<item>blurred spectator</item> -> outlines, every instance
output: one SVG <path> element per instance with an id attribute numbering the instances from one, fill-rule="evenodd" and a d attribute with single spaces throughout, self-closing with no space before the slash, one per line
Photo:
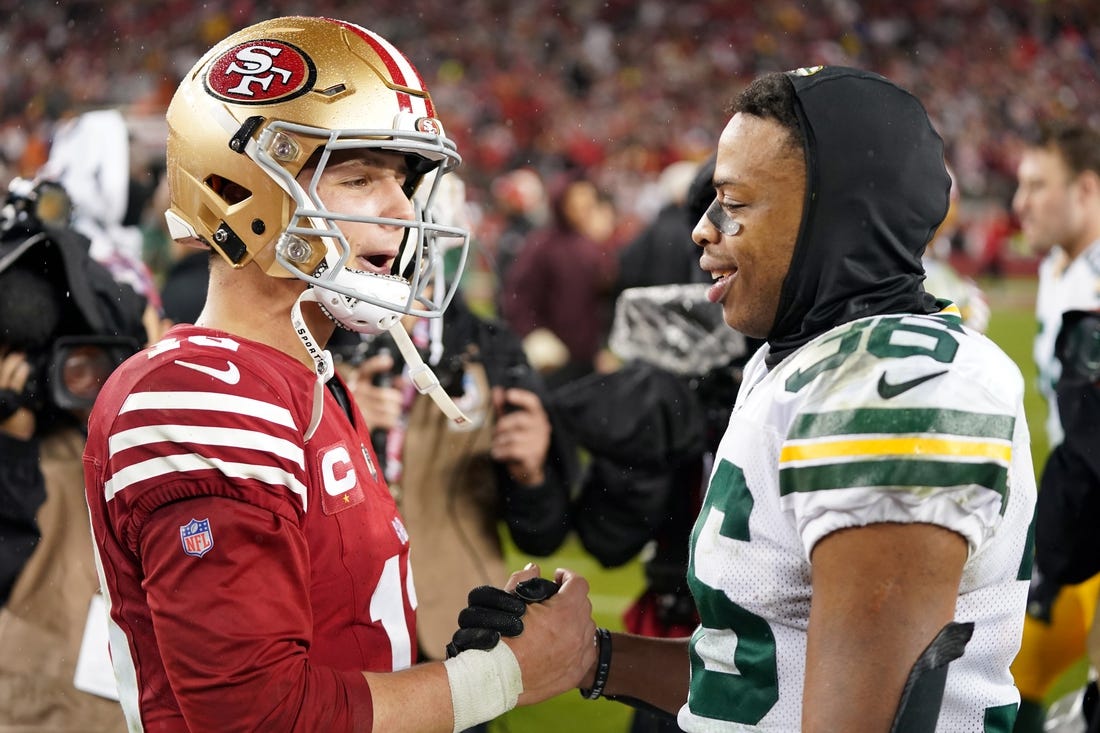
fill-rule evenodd
<path id="1" fill-rule="evenodd" d="M 1039 372 L 1039 390 L 1048 403 L 1049 411 L 1046 427 L 1051 447 L 1061 441 L 1062 434 L 1054 391 L 1060 368 L 1054 353 L 1054 344 L 1061 326 L 1063 312 L 1074 309 L 1089 310 L 1100 307 L 1100 152 L 1100 129 L 1066 123 L 1051 123 L 1044 127 L 1036 142 L 1024 151 L 1018 167 L 1019 186 L 1013 199 L 1013 208 L 1020 221 L 1023 234 L 1032 248 L 1044 255 L 1039 272 L 1036 312 L 1040 327 L 1034 348 L 1034 355 Z"/>
<path id="2" fill-rule="evenodd" d="M 143 235 L 137 223 L 141 211 L 154 190 L 150 187 L 136 184 L 131 172 L 130 137 L 125 120 L 119 110 L 93 110 L 67 119 L 56 128 L 48 159 L 38 174 L 39 179 L 58 181 L 69 194 L 73 204 L 72 227 L 89 239 L 91 257 L 106 267 L 118 281 L 126 283 L 159 307 L 159 299 L 152 275 L 143 259 Z"/>
<path id="3" fill-rule="evenodd" d="M 1066 427 L 1058 409 L 1065 401 L 1055 391 L 1063 368 L 1056 349 L 1066 312 L 1100 310 L 1100 130 L 1079 123 L 1058 121 L 1044 125 L 1037 139 L 1023 151 L 1018 168 L 1018 187 L 1012 203 L 1028 242 L 1038 251 L 1044 252 L 1035 309 L 1040 328 L 1035 340 L 1034 353 L 1039 376 L 1039 391 L 1048 401 L 1047 433 L 1053 452 L 1047 465 L 1058 469 L 1057 477 L 1047 477 L 1047 466 L 1042 467 L 1041 496 L 1055 480 L 1078 481 L 1087 466 L 1075 465 L 1076 471 L 1067 471 L 1065 462 L 1079 450 L 1077 435 L 1071 448 L 1061 449 Z M 1017 733 L 1044 730 L 1042 704 L 1058 678 L 1085 654 L 1088 630 L 1097 626 L 1096 616 L 1100 591 L 1100 574 L 1068 585 L 1064 574 L 1052 576 L 1047 573 L 1044 559 L 1048 551 L 1057 556 L 1065 548 L 1038 545 L 1021 650 L 1013 668 L 1023 699 Z M 1075 424 L 1082 429 L 1095 422 L 1096 417 L 1080 414 L 1096 405 L 1087 399 L 1075 407 Z M 1088 451 L 1095 452 L 1095 433 L 1087 436 Z M 1081 486 L 1058 486 L 1059 491 L 1077 493 Z M 1085 692 L 1077 691 L 1071 696 L 1080 700 Z"/>
<path id="4" fill-rule="evenodd" d="M 511 266 L 532 231 L 547 224 L 549 215 L 549 204 L 542 180 L 538 173 L 529 168 L 519 168 L 494 179 L 491 185 L 491 193 L 495 209 L 502 215 L 503 221 L 495 243 L 495 266 L 498 283 L 504 282 Z"/>
<path id="5" fill-rule="evenodd" d="M 958 307 L 965 325 L 983 334 L 989 323 L 991 311 L 987 297 L 976 281 L 960 273 L 947 261 L 927 256 L 922 259 L 925 271 L 924 287 L 926 291 L 936 296 L 950 301 Z"/>
<path id="6" fill-rule="evenodd" d="M 97 601 L 99 585 L 84 500 L 82 462 L 87 413 L 101 385 L 115 366 L 138 349 L 147 337 L 141 319 L 147 302 L 127 285 L 116 283 L 109 272 L 88 256 L 89 240 L 69 228 L 45 223 L 47 192 L 55 196 L 61 191 L 46 183 L 8 196 L 0 241 L 0 559 L 0 730 L 109 733 L 125 728 L 122 710 L 113 694 L 113 676 L 107 655 L 106 616 Z"/>
<path id="7" fill-rule="evenodd" d="M 586 236 L 599 245 L 606 255 L 612 255 L 617 257 L 617 252 L 621 248 L 622 232 L 621 222 L 617 205 L 614 197 L 605 189 L 596 186 L 588 215 L 580 218 L 578 225 L 579 230 Z"/>
<path id="8" fill-rule="evenodd" d="M 553 223 L 532 234 L 509 272 L 501 292 L 502 314 L 509 325 L 525 342 L 525 349 L 534 366 L 544 372 L 549 386 L 560 385 L 591 372 L 598 352 L 606 336 L 609 306 L 608 299 L 615 268 L 614 258 L 589 232 L 606 237 L 610 232 L 605 220 L 606 208 L 602 209 L 598 190 L 592 181 L 580 176 L 567 179 L 552 198 Z M 554 362 L 547 363 L 538 356 L 539 348 L 533 345 L 546 338 L 548 333 L 566 348 Z"/>
<path id="9" fill-rule="evenodd" d="M 439 92 L 440 106 L 457 112 L 449 127 L 464 153 L 464 176 L 479 201 L 499 172 L 522 166 L 545 172 L 566 161 L 588 166 L 601 188 L 613 194 L 624 221 L 650 217 L 643 193 L 671 161 L 701 157 L 723 124 L 721 104 L 699 105 L 696 89 L 714 88 L 729 96 L 758 72 L 821 63 L 857 65 L 898 78 L 925 101 L 955 163 L 964 200 L 963 228 L 985 228 L 985 210 L 1003 205 L 1013 190 L 1017 140 L 1046 115 L 1073 113 L 1085 118 L 1100 116 L 1100 7 L 1095 3 L 1040 3 L 1028 0 L 988 3 L 934 0 L 918 3 L 817 1 L 756 7 L 709 0 L 677 2 L 556 3 L 546 0 L 511 5 L 475 0 L 461 4 L 468 22 L 462 34 L 453 32 L 453 2 L 423 0 L 412 14 L 406 1 L 378 0 L 368 9 L 347 0 L 319 0 L 309 12 L 366 22 L 425 62 L 422 72 Z M 0 29 L 0 49 L 6 72 L 0 80 L 0 144 L 19 175 L 30 176 L 43 162 L 57 122 L 72 110 L 115 105 L 136 116 L 164 107 L 174 83 L 212 42 L 229 30 L 301 6 L 287 0 L 204 5 L 176 1 L 99 7 L 86 2 L 21 4 Z M 991 232 L 990 251 L 1000 251 L 1010 231 Z M 155 39 L 156 43 L 129 43 L 132 38 Z"/>
<path id="10" fill-rule="evenodd" d="M 714 159 L 713 154 L 702 166 L 688 161 L 679 161 L 670 165 L 663 171 L 659 180 L 659 188 L 664 202 L 652 220 L 635 239 L 623 248 L 620 254 L 615 296 L 628 288 L 677 283 L 705 282 L 708 278 L 698 265 L 699 255 L 698 249 L 691 239 L 691 230 L 695 223 L 687 203 L 690 190 L 706 199 L 703 203 L 703 210 L 714 197 L 710 180 L 713 173 Z"/>

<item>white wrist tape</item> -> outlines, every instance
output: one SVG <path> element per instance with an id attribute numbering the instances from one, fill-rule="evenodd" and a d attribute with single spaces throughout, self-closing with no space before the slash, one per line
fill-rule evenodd
<path id="1" fill-rule="evenodd" d="M 478 724 L 494 719 L 515 707 L 519 696 L 523 692 L 522 674 L 518 661 L 507 644 L 500 642 L 490 651 L 470 649 L 444 661 L 450 688 L 454 719 L 454 732 L 458 733 Z"/>

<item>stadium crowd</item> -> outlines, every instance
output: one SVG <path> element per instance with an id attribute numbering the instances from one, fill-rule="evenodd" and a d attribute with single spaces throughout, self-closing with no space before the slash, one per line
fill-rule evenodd
<path id="1" fill-rule="evenodd" d="M 9 19 L 0 30 L 0 53 L 9 72 L 0 76 L 0 185 L 42 174 L 67 127 L 84 111 L 120 109 L 130 134 L 131 201 L 119 227 L 144 225 L 144 262 L 128 269 L 143 292 L 169 322 L 194 320 L 171 315 L 165 277 L 180 260 L 163 229 L 165 110 L 180 80 L 205 49 L 239 28 L 276 15 L 325 15 L 364 24 L 396 43 L 416 64 L 464 161 L 460 175 L 475 246 L 461 317 L 500 316 L 522 341 L 524 356 L 553 390 L 618 366 L 606 347 L 614 297 L 625 287 L 621 257 L 656 222 L 662 209 L 675 203 L 676 227 L 682 229 L 691 179 L 709 157 L 728 117 L 727 102 L 760 74 L 815 64 L 854 66 L 884 74 L 922 100 L 943 141 L 954 184 L 951 213 L 929 248 L 936 257 L 949 257 L 961 276 L 1036 271 L 1040 256 L 1028 250 L 1012 207 L 1019 162 L 1043 119 L 1070 116 L 1100 128 L 1100 6 L 1089 2 L 942 0 L 809 0 L 757 4 L 701 0 L 673 4 L 658 0 L 474 1 L 373 2 L 368 8 L 342 0 L 242 0 L 201 6 L 184 0 L 109 5 L 80 0 L 52 4 L 0 1 Z M 525 323 L 510 310 L 518 312 L 549 304 L 566 326 L 554 332 L 563 355 L 548 355 L 551 344 L 537 339 L 554 318 Z M 504 384 L 513 373 L 488 374 L 497 365 L 485 350 L 488 386 Z M 583 346 L 564 343 L 584 329 L 593 331 Z M 544 450 L 534 463 L 538 474 L 551 459 Z M 403 440 L 410 404 L 397 429 Z M 379 455 L 397 452 L 383 439 Z M 530 403 L 544 399 L 539 381 Z M 205 277 L 204 254 L 197 275 Z M 661 268 L 646 256 L 651 272 Z"/>
<path id="2" fill-rule="evenodd" d="M 937 0 L 906 2 L 819 0 L 760 4 L 709 0 L 674 4 L 651 0 L 504 2 L 500 0 L 469 2 L 379 0 L 367 6 L 339 0 L 242 0 L 221 4 L 197 4 L 184 0 L 115 4 L 75 0 L 63 3 L 8 2 L 0 49 L 6 71 L 0 80 L 0 156 L 11 174 L 30 175 L 43 163 L 56 122 L 76 111 L 108 105 L 126 108 L 136 140 L 156 162 L 164 132 L 157 123 L 180 76 L 214 40 L 259 18 L 298 13 L 347 18 L 376 29 L 415 58 L 465 159 L 463 171 L 471 201 L 491 211 L 491 180 L 508 170 L 527 165 L 549 179 L 562 168 L 581 168 L 611 197 L 618 214 L 615 242 L 625 241 L 655 213 L 661 202 L 653 194 L 659 172 L 678 159 L 702 160 L 722 123 L 724 103 L 757 73 L 819 63 L 846 64 L 877 70 L 913 91 L 926 104 L 943 138 L 961 193 L 962 243 L 979 267 L 990 266 L 1011 232 L 1009 206 L 1021 136 L 1030 133 L 1039 118 L 1059 113 L 1100 115 L 1100 7 L 1088 2 Z M 481 244 L 492 245 L 490 227 Z"/>

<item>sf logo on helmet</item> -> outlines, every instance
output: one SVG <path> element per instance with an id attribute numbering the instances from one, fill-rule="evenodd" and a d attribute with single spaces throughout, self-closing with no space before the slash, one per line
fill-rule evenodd
<path id="1" fill-rule="evenodd" d="M 210 64 L 204 78 L 205 87 L 209 93 L 222 100 L 238 104 L 270 104 L 295 98 L 312 89 L 316 76 L 316 69 L 311 59 L 297 47 L 281 41 L 267 39 L 241 43 L 221 54 Z"/>
<path id="2" fill-rule="evenodd" d="M 292 71 L 274 65 L 273 59 L 281 53 L 282 48 L 258 46 L 243 49 L 237 52 L 236 61 L 229 65 L 225 72 L 228 76 L 235 73 L 241 75 L 241 80 L 237 87 L 230 89 L 230 93 L 239 93 L 248 96 L 254 96 L 251 89 L 253 82 L 261 85 L 264 91 L 268 90 L 276 74 L 280 76 L 284 85 L 291 79 Z"/>

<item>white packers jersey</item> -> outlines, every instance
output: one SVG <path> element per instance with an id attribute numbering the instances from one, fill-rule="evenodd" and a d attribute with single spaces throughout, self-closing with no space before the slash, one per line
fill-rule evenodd
<path id="1" fill-rule="evenodd" d="M 1100 310 L 1100 239 L 1071 261 L 1061 248 L 1055 247 L 1043 260 L 1039 269 L 1039 282 L 1036 300 L 1036 314 L 1038 321 L 1038 331 L 1034 344 L 1033 356 L 1038 370 L 1038 387 L 1047 404 L 1048 412 L 1046 427 L 1049 443 L 1051 448 L 1062 441 L 1063 433 L 1057 408 L 1055 386 L 1062 370 L 1054 352 L 1056 339 L 1061 327 L 1063 314 L 1069 310 Z"/>
<path id="2" fill-rule="evenodd" d="M 1031 559 L 1030 527 L 1036 498 L 1027 427 L 1022 406 L 1023 379 L 1015 364 L 987 338 L 961 326 L 958 310 L 951 306 L 931 316 L 886 315 L 850 322 L 821 335 L 767 372 L 762 348 L 750 362 L 727 429 L 717 453 L 707 494 L 692 534 L 688 578 L 702 620 L 691 641 L 691 680 L 688 701 L 679 714 L 679 725 L 686 731 L 800 731 L 811 591 L 811 552 L 817 540 L 838 529 L 881 522 L 922 522 L 945 526 L 964 536 L 969 547 L 954 620 L 974 623 L 974 632 L 963 656 L 950 665 L 938 732 L 1010 732 L 1020 698 L 1008 669 L 1020 644 Z"/>

